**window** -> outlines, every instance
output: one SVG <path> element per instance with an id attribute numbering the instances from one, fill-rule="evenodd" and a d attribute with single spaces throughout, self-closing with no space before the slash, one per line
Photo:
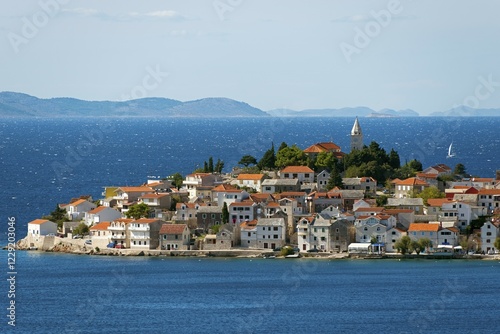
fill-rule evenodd
<path id="1" fill-rule="evenodd" d="M 339 228 L 336 228 L 336 233 L 339 233 Z"/>
<path id="2" fill-rule="evenodd" d="M 202 214 L 202 218 L 205 219 L 206 219 L 207 215 L 206 214 Z"/>
<path id="3" fill-rule="evenodd" d="M 491 241 L 492 240 L 488 239 L 487 238 L 486 243 L 490 243 Z"/>
<path id="4" fill-rule="evenodd" d="M 486 234 L 487 236 L 491 236 L 493 234 L 491 232 L 487 232 Z"/>
<path id="5" fill-rule="evenodd" d="M 301 236 L 304 238 L 302 239 L 306 239 L 306 236 L 305 235 Z"/>
<path id="6" fill-rule="evenodd" d="M 276 225 L 274 228 L 273 226 L 273 231 L 278 231 L 278 227 Z"/>
<path id="7" fill-rule="evenodd" d="M 317 228 L 314 228 L 314 232 L 317 233 Z"/>
<path id="8" fill-rule="evenodd" d="M 325 231 L 325 228 L 322 228 L 322 233 L 326 232 Z"/>
<path id="9" fill-rule="evenodd" d="M 278 235 L 276 234 L 274 235 L 273 236 L 274 239 L 278 239 Z"/>
<path id="10" fill-rule="evenodd" d="M 251 237 L 251 232 L 248 232 L 248 237 Z"/>

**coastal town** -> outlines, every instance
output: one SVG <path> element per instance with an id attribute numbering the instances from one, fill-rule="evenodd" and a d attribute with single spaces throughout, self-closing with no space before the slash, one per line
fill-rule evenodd
<path id="1" fill-rule="evenodd" d="M 184 176 L 178 174 L 168 178 L 147 180 L 142 184 L 104 186 L 100 200 L 84 194 L 59 204 L 51 214 L 29 222 L 26 237 L 18 242 L 18 247 L 23 249 L 76 252 L 95 254 L 135 254 L 149 252 L 166 255 L 189 255 L 222 251 L 294 257 L 349 255 L 383 256 L 390 254 L 418 254 L 460 257 L 476 254 L 495 255 L 500 251 L 500 173 L 478 177 L 467 175 L 464 165 L 448 166 L 453 159 L 431 166 L 422 166 L 416 159 L 401 165 L 397 151 L 388 153 L 376 143 L 364 144 L 360 121 L 356 118 L 350 133 L 351 142 L 350 153 L 344 153 L 341 147 L 332 142 L 320 142 L 303 149 L 283 143 L 276 153 L 273 145 L 260 160 L 246 154 L 230 173 L 222 173 L 223 162 L 218 160 L 215 166 L 211 157 L 202 169 Z"/>

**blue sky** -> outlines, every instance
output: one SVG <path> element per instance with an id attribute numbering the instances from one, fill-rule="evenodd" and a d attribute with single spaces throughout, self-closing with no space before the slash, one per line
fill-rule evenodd
<path id="1" fill-rule="evenodd" d="M 0 0 L 0 91 L 18 91 L 45 98 L 66 96 L 90 100 L 121 100 L 133 97 L 166 97 L 184 101 L 208 97 L 226 97 L 245 102 L 264 110 L 279 108 L 302 109 L 366 106 L 372 108 L 413 109 L 422 114 L 449 109 L 464 103 L 482 108 L 500 107 L 500 45 L 498 41 L 500 30 L 500 2 L 451 0 L 432 1 L 272 0 L 217 0 L 141 1 L 65 0 L 15 1 Z"/>

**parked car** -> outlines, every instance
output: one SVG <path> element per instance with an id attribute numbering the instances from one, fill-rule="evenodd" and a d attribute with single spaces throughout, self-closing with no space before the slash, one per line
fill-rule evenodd
<path id="1" fill-rule="evenodd" d="M 88 240 L 87 241 L 86 239 L 85 244 L 90 245 L 92 245 L 92 240 L 90 239 Z"/>
<path id="2" fill-rule="evenodd" d="M 109 243 L 107 246 L 107 248 L 114 248 L 115 247 L 115 243 Z"/>
<path id="3" fill-rule="evenodd" d="M 307 252 L 316 252 L 316 253 L 320 251 L 316 248 L 314 248 L 312 249 L 307 250 Z"/>
<path id="4" fill-rule="evenodd" d="M 74 234 L 73 239 L 82 239 L 82 235 L 78 234 L 76 235 L 75 236 Z"/>
<path id="5" fill-rule="evenodd" d="M 117 244 L 116 243 L 115 248 L 119 249 L 123 249 L 126 247 L 122 244 Z"/>

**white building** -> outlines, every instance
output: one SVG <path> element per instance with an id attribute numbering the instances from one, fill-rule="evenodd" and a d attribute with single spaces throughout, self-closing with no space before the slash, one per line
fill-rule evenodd
<path id="1" fill-rule="evenodd" d="M 493 253 L 500 250 L 496 249 L 494 245 L 496 238 L 500 236 L 500 223 L 496 222 L 496 224 L 490 221 L 486 221 L 481 228 L 481 248 L 486 254 Z"/>
<path id="2" fill-rule="evenodd" d="M 257 244 L 257 248 L 272 249 L 279 247 L 283 247 L 286 242 L 286 224 L 284 218 L 259 218 L 256 225 L 257 230 L 256 232 Z"/>
<path id="3" fill-rule="evenodd" d="M 100 206 L 90 211 L 85 213 L 84 221 L 87 226 L 92 226 L 102 222 L 108 221 L 108 222 L 112 221 L 121 217 L 121 213 L 114 209 L 104 206 Z"/>
<path id="4" fill-rule="evenodd" d="M 44 219 L 37 219 L 28 223 L 28 240 L 29 244 L 38 242 L 42 240 L 41 237 L 48 236 L 55 236 L 57 232 L 57 224 L 51 221 Z"/>

